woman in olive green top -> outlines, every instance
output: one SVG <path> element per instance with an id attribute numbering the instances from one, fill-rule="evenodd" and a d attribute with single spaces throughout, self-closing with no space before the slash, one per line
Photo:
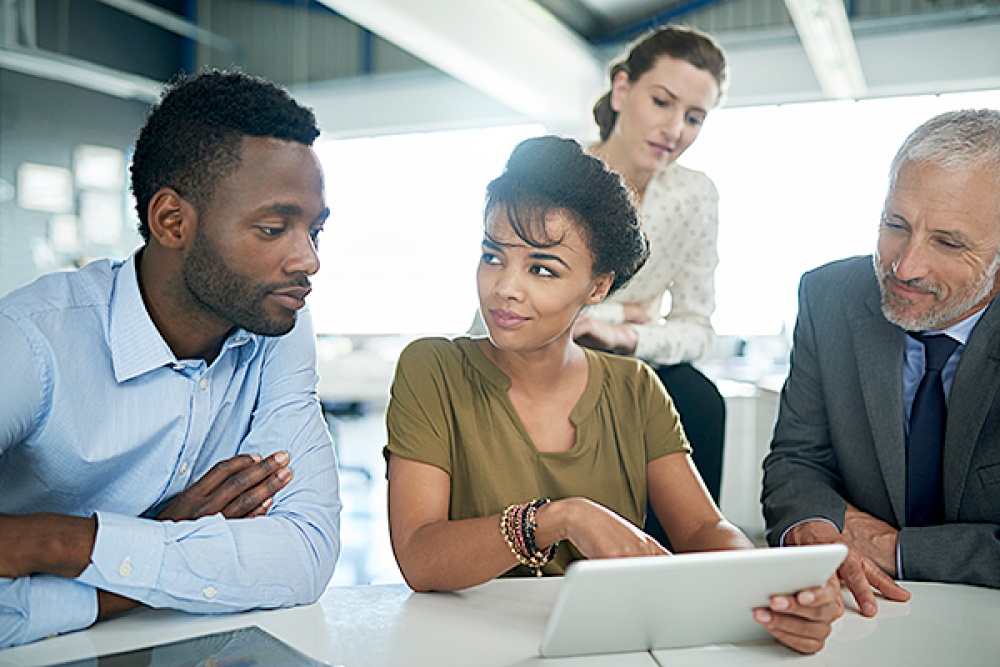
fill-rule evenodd
<path id="1" fill-rule="evenodd" d="M 751 542 L 719 513 L 690 460 L 689 449 L 678 416 L 656 375 L 640 360 L 584 349 L 573 342 L 572 326 L 583 307 L 597 304 L 632 277 L 649 253 L 631 198 L 620 179 L 569 139 L 543 137 L 524 141 L 513 152 L 502 175 L 488 185 L 482 258 L 477 275 L 480 306 L 489 338 L 425 339 L 412 343 L 400 356 L 388 411 L 389 519 L 392 545 L 403 576 L 414 590 L 455 590 L 483 583 L 506 573 L 561 573 L 572 559 L 668 554 L 660 544 L 641 531 L 648 497 L 677 552 L 754 547 Z M 783 643 L 802 652 L 818 651 L 843 608 L 838 587 L 832 581 L 826 587 L 773 597 L 770 608 L 754 610 L 755 618 Z"/>

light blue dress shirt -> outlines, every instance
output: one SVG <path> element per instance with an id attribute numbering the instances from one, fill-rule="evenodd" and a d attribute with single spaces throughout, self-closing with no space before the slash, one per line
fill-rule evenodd
<path id="1" fill-rule="evenodd" d="M 0 348 L 4 369 L 0 390 L 0 513 L 48 512 L 97 517 L 98 529 L 90 566 L 75 580 L 52 576 L 0 578 L 0 646 L 15 645 L 92 625 L 97 615 L 96 589 L 106 590 L 151 605 L 207 614 L 314 602 L 327 586 L 339 554 L 340 486 L 331 440 L 317 398 L 316 346 L 309 314 L 303 310 L 294 329 L 283 337 L 264 337 L 235 329 L 214 361 L 176 359 L 151 320 L 140 296 L 134 255 L 126 261 L 97 261 L 78 271 L 51 274 L 0 300 Z M 267 454 L 287 450 L 294 479 L 277 494 L 267 517 L 228 521 L 219 515 L 179 523 L 151 519 L 173 497 L 206 474 L 217 461 L 242 453 Z"/>
<path id="2" fill-rule="evenodd" d="M 910 414 L 918 386 L 923 376 L 925 365 L 924 345 L 910 336 L 906 336 L 903 376 L 903 389 L 906 433 L 908 434 Z M 947 335 L 960 343 L 943 368 L 941 375 L 947 401 L 950 396 L 950 391 L 956 370 L 972 331 L 985 312 L 984 308 L 969 317 L 947 328 L 934 331 Z"/>

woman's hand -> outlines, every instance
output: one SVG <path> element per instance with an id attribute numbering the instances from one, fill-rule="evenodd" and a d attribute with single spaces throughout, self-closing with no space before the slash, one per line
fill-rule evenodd
<path id="1" fill-rule="evenodd" d="M 650 322 L 651 318 L 645 308 L 640 304 L 636 302 L 628 302 L 623 305 L 623 321 L 627 324 L 645 324 Z"/>
<path id="2" fill-rule="evenodd" d="M 581 315 L 574 324 L 573 333 L 574 340 L 581 346 L 619 354 L 631 354 L 635 351 L 638 340 L 638 334 L 631 326 L 611 324 L 593 317 Z"/>
<path id="3" fill-rule="evenodd" d="M 543 548 L 562 540 L 570 540 L 586 558 L 605 558 L 659 555 L 669 555 L 668 551 L 652 538 L 627 520 L 605 507 L 584 498 L 577 497 L 554 501 L 543 506 L 536 513 L 537 528 L 535 534 L 536 544 Z"/>
<path id="4" fill-rule="evenodd" d="M 805 654 L 815 653 L 822 649 L 831 631 L 831 624 L 844 613 L 844 607 L 839 580 L 835 574 L 824 587 L 800 591 L 793 596 L 785 595 L 772 596 L 769 607 L 754 610 L 754 619 L 766 628 L 778 641 L 792 649 Z"/>

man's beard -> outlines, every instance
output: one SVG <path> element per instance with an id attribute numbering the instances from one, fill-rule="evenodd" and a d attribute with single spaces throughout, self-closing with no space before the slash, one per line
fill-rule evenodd
<path id="1" fill-rule="evenodd" d="M 996 275 L 1000 265 L 1000 251 L 991 263 L 975 280 L 949 299 L 945 301 L 944 291 L 939 285 L 920 279 L 905 281 L 898 279 L 891 268 L 886 268 L 881 262 L 877 253 L 872 258 L 881 294 L 881 306 L 883 314 L 888 321 L 908 331 L 918 331 L 938 329 L 947 323 L 956 321 L 962 318 L 990 295 L 994 288 Z M 928 310 L 918 315 L 909 315 L 904 308 L 912 302 L 891 292 L 888 284 L 892 279 L 911 288 L 922 290 L 934 296 L 935 302 Z"/>
<path id="2" fill-rule="evenodd" d="M 303 276 L 302 280 L 282 283 L 261 284 L 230 269 L 204 234 L 198 231 L 191 251 L 182 264 L 182 277 L 185 287 L 203 309 L 249 332 L 266 336 L 280 336 L 288 333 L 294 326 L 296 320 L 294 313 L 286 320 L 279 320 L 269 317 L 263 304 L 268 295 L 275 291 L 294 286 L 308 286 L 308 279 Z"/>

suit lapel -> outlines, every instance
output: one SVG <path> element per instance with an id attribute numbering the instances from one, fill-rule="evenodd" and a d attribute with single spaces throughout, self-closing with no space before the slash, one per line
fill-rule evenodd
<path id="1" fill-rule="evenodd" d="M 944 496 L 946 521 L 957 521 L 959 506 L 968 476 L 968 471 L 973 453 L 988 413 L 994 402 L 1000 382 L 1000 307 L 993 301 L 973 331 L 957 368 L 948 401 L 949 406 L 944 449 Z"/>
<path id="2" fill-rule="evenodd" d="M 906 478 L 904 416 L 902 396 L 902 374 L 904 350 L 904 331 L 886 321 L 881 312 L 880 296 L 876 285 L 875 291 L 869 294 L 864 308 L 857 310 L 850 323 L 864 402 L 871 427 L 874 446 L 898 525 L 903 525 L 905 517 L 905 482 Z"/>

